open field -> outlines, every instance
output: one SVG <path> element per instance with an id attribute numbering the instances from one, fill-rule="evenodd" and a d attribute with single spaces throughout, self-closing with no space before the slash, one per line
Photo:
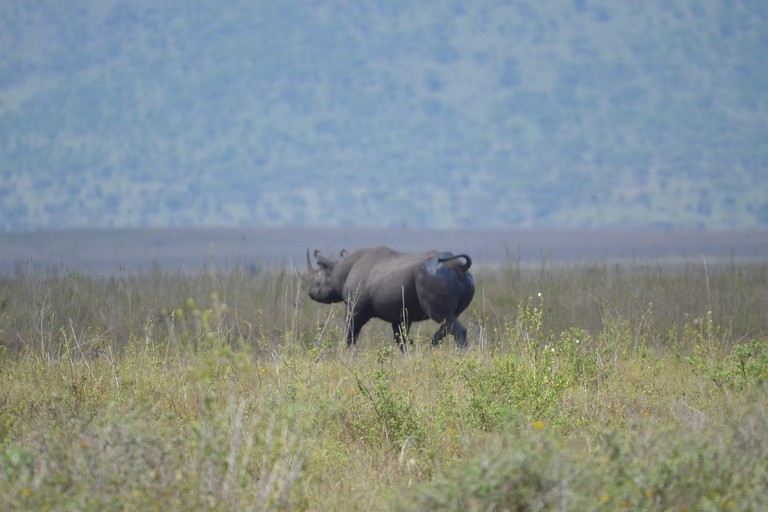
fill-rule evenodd
<path id="1" fill-rule="evenodd" d="M 117 268 L 113 273 L 52 269 L 35 272 L 23 265 L 0 277 L 0 337 L 3 347 L 0 366 L 0 501 L 11 510 L 766 510 L 768 499 L 768 260 L 692 255 L 671 265 L 659 260 L 525 260 L 513 257 L 473 267 L 478 293 L 461 320 L 469 327 L 470 350 L 459 354 L 450 341 L 434 349 L 427 341 L 437 326 L 429 321 L 413 326 L 414 343 L 404 356 L 392 345 L 389 327 L 373 320 L 354 350 L 343 347 L 343 309 L 313 303 L 306 296 L 305 276 L 289 266 L 252 267 L 246 257 L 223 262 L 216 257 L 194 270 Z"/>

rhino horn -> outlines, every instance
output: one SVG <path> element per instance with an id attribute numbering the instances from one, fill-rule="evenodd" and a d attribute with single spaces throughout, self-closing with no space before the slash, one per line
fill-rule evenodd
<path id="1" fill-rule="evenodd" d="M 318 271 L 314 269 L 311 262 L 309 253 L 309 249 L 307 249 L 307 265 L 308 275 L 310 278 L 315 275 Z"/>

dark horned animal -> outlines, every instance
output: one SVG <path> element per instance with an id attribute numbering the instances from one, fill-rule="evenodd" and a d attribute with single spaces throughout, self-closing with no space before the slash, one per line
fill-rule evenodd
<path id="1" fill-rule="evenodd" d="M 447 334 L 453 334 L 459 347 L 466 346 L 467 329 L 458 320 L 458 315 L 465 310 L 472 300 L 475 290 L 474 279 L 469 271 L 472 261 L 466 254 L 454 255 L 449 252 L 434 251 L 418 254 L 404 254 L 385 247 L 361 248 L 350 253 L 343 249 L 339 261 L 330 261 L 316 250 L 314 255 L 318 263 L 318 269 L 313 268 L 308 249 L 307 260 L 310 298 L 321 303 L 345 302 L 347 306 L 346 339 L 348 345 L 354 344 L 363 326 L 372 318 L 379 318 L 391 324 L 396 342 L 403 348 L 411 323 L 431 319 L 441 324 L 431 342 L 437 345 Z"/>

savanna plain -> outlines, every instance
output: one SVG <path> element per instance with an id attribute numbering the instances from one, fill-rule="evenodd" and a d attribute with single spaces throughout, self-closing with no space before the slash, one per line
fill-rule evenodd
<path id="1" fill-rule="evenodd" d="M 678 262 L 594 260 L 562 264 L 545 258 L 533 263 L 512 259 L 497 265 L 473 266 L 478 292 L 461 319 L 469 328 L 469 349 L 460 352 L 451 338 L 435 348 L 428 339 L 438 326 L 430 321 L 413 325 L 413 342 L 403 354 L 393 343 L 389 326 L 372 320 L 353 349 L 343 344 L 344 308 L 313 303 L 306 295 L 306 272 L 287 267 L 210 262 L 193 271 L 117 269 L 110 275 L 60 269 L 15 271 L 0 276 L 0 502 L 5 510 L 465 510 L 664 510 L 673 511 L 768 510 L 768 261 L 690 259 Z"/>

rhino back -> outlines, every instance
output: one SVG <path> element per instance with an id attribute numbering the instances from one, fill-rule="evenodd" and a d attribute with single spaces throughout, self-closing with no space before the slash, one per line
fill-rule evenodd
<path id="1" fill-rule="evenodd" d="M 356 293 L 356 303 L 362 308 L 369 309 L 373 315 L 389 322 L 400 322 L 404 307 L 410 320 L 415 321 L 427 319 L 420 307 L 415 282 L 415 272 L 424 260 L 435 255 L 436 251 L 418 254 L 406 254 L 397 252 L 387 248 L 374 248 L 360 256 L 350 272 L 346 282 L 346 292 Z"/>

